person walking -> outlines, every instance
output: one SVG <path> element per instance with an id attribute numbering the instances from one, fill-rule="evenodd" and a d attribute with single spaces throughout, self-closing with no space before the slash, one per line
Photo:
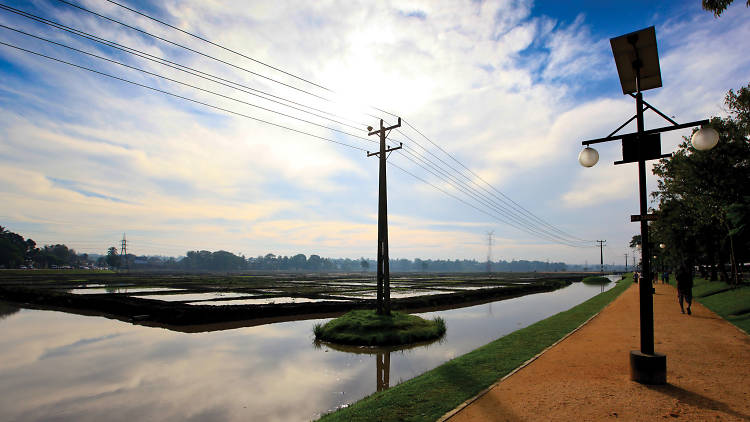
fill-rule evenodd
<path id="1" fill-rule="evenodd" d="M 693 276 L 691 267 L 683 263 L 678 269 L 676 275 L 678 295 L 678 299 L 682 313 L 684 314 L 685 310 L 683 304 L 684 300 L 687 304 L 687 314 L 691 315 L 692 292 L 693 284 Z"/>
<path id="2" fill-rule="evenodd" d="M 669 280 L 670 274 L 668 270 L 665 270 L 662 276 L 662 280 L 663 284 L 669 284 Z"/>

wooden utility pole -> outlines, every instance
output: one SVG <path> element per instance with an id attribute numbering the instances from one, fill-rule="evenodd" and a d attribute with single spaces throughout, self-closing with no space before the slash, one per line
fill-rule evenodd
<path id="1" fill-rule="evenodd" d="M 388 241 L 387 212 L 386 164 L 386 154 L 392 151 L 402 148 L 402 144 L 397 147 L 390 148 L 385 144 L 388 133 L 393 129 L 401 126 L 401 119 L 399 116 L 397 125 L 385 127 L 382 118 L 380 121 L 380 128 L 374 131 L 372 127 L 368 127 L 369 135 L 379 134 L 380 146 L 379 152 L 370 153 L 366 152 L 368 157 L 375 155 L 379 155 L 379 190 L 378 213 L 378 238 L 377 261 L 377 313 L 380 314 L 390 315 L 390 291 Z"/>
<path id="2" fill-rule="evenodd" d="M 491 276 L 492 270 L 491 262 L 492 258 L 492 244 L 493 242 L 492 237 L 494 234 L 494 230 L 487 232 L 488 238 L 488 244 L 487 265 L 487 270 L 488 276 Z"/>
<path id="3" fill-rule="evenodd" d="M 625 260 L 625 272 L 629 271 L 628 270 L 628 253 L 626 253 L 624 254 Z"/>
<path id="4" fill-rule="evenodd" d="M 606 242 L 606 240 L 598 240 L 595 242 L 599 243 L 600 249 L 600 272 L 602 272 L 604 271 L 603 266 L 603 246 Z"/>

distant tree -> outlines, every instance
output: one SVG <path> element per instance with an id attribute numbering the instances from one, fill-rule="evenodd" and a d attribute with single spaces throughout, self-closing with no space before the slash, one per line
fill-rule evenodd
<path id="1" fill-rule="evenodd" d="M 369 261 L 363 258 L 361 258 L 360 265 L 362 269 L 363 273 L 364 272 L 368 271 L 369 267 Z"/>
<path id="2" fill-rule="evenodd" d="M 715 17 L 719 17 L 721 14 L 734 0 L 702 0 L 702 6 L 704 10 L 708 11 L 713 13 Z M 750 0 L 747 0 L 746 6 L 750 6 Z"/>
<path id="3" fill-rule="evenodd" d="M 322 264 L 322 260 L 320 256 L 313 254 L 308 258 L 307 262 L 307 266 L 309 270 L 313 271 L 317 271 L 321 269 Z"/>
<path id="4" fill-rule="evenodd" d="M 107 252 L 107 254 L 105 260 L 108 266 L 115 268 L 117 268 L 120 266 L 121 260 L 116 248 L 114 247 L 110 247 Z"/>
<path id="5" fill-rule="evenodd" d="M 305 269 L 307 262 L 307 257 L 303 254 L 297 254 L 290 258 L 290 263 L 295 270 Z"/>

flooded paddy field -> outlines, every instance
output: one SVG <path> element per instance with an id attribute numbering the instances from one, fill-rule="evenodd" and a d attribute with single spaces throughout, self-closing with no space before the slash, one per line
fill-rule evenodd
<path id="1" fill-rule="evenodd" d="M 218 274 L 80 273 L 21 271 L 0 272 L 0 299 L 24 304 L 30 307 L 100 315 L 127 321 L 168 327 L 217 323 L 275 317 L 293 318 L 297 315 L 339 314 L 352 309 L 374 308 L 376 300 L 376 283 L 374 274 Z M 575 274 L 544 274 L 508 273 L 489 276 L 472 274 L 394 274 L 391 278 L 392 308 L 410 311 L 425 311 L 478 303 L 558 289 L 583 278 Z"/>
<path id="2" fill-rule="evenodd" d="M 187 420 L 216 421 L 307 421 L 373 393 L 409 379 L 504 335 L 576 305 L 614 285 L 592 286 L 576 282 L 555 290 L 423 312 L 418 315 L 428 318 L 439 316 L 446 321 L 447 334 L 439 341 L 402 348 L 349 348 L 314 342 L 312 326 L 330 320 L 328 315 L 296 315 L 284 323 L 272 318 L 217 323 L 207 330 L 206 325 L 182 326 L 178 330 L 147 326 L 101 316 L 53 310 L 0 300 L 0 415 L 0 420 L 119 421 L 146 420 L 180 421 Z M 202 280 L 200 289 L 184 281 L 154 285 L 131 280 L 134 286 L 181 288 L 174 295 L 211 291 Z M 296 292 L 275 286 L 272 281 L 264 281 L 264 288 L 252 284 L 242 288 L 276 290 L 275 295 L 290 295 Z M 45 283 L 48 290 L 67 289 L 56 282 Z M 127 298 L 130 293 L 111 293 L 112 297 Z M 75 298 L 93 296 L 64 293 Z M 226 306 L 198 306 L 202 308 L 221 308 Z M 194 306 L 170 301 L 171 305 Z M 218 299 L 198 302 L 208 304 Z"/>

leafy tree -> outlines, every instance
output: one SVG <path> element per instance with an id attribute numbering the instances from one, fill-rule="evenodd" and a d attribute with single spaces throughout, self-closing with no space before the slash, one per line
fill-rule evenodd
<path id="1" fill-rule="evenodd" d="M 737 236 L 746 223 L 747 213 L 741 212 L 750 193 L 750 130 L 750 84 L 736 92 L 730 90 L 724 100 L 731 115 L 725 119 L 713 117 L 710 125 L 720 133 L 720 140 L 716 147 L 709 151 L 696 151 L 686 137 L 671 159 L 662 159 L 654 168 L 654 174 L 659 177 L 657 191 L 652 194 L 659 202 L 660 219 L 651 225 L 655 233 L 654 242 L 662 241 L 674 250 L 669 252 L 673 261 L 679 258 L 713 266 L 721 272 L 724 279 L 729 279 L 723 264 L 729 261 L 732 269 L 732 279 L 736 282 L 738 250 L 734 245 Z"/>
<path id="2" fill-rule="evenodd" d="M 320 256 L 313 254 L 308 258 L 307 262 L 307 266 L 309 270 L 313 271 L 317 271 L 321 268 L 322 264 L 322 260 Z"/>
<path id="3" fill-rule="evenodd" d="M 116 268 L 119 267 L 121 260 L 116 248 L 114 247 L 110 247 L 107 252 L 107 254 L 105 260 L 108 266 Z"/>
<path id="4" fill-rule="evenodd" d="M 713 12 L 714 16 L 718 18 L 721 14 L 734 0 L 702 0 L 702 6 L 704 10 L 708 11 Z M 747 6 L 750 6 L 750 0 L 747 0 Z"/>
<path id="5" fill-rule="evenodd" d="M 297 254 L 290 258 L 290 263 L 295 270 L 304 269 L 307 263 L 307 257 L 303 254 Z"/>
<path id="6" fill-rule="evenodd" d="M 629 244 L 629 247 L 632 248 L 638 248 L 642 243 L 641 236 L 640 234 L 638 235 L 634 235 L 631 240 Z"/>
<path id="7" fill-rule="evenodd" d="M 23 264 L 27 247 L 26 243 L 22 236 L 12 232 L 1 226 L 0 227 L 0 266 L 7 268 L 16 268 Z"/>

